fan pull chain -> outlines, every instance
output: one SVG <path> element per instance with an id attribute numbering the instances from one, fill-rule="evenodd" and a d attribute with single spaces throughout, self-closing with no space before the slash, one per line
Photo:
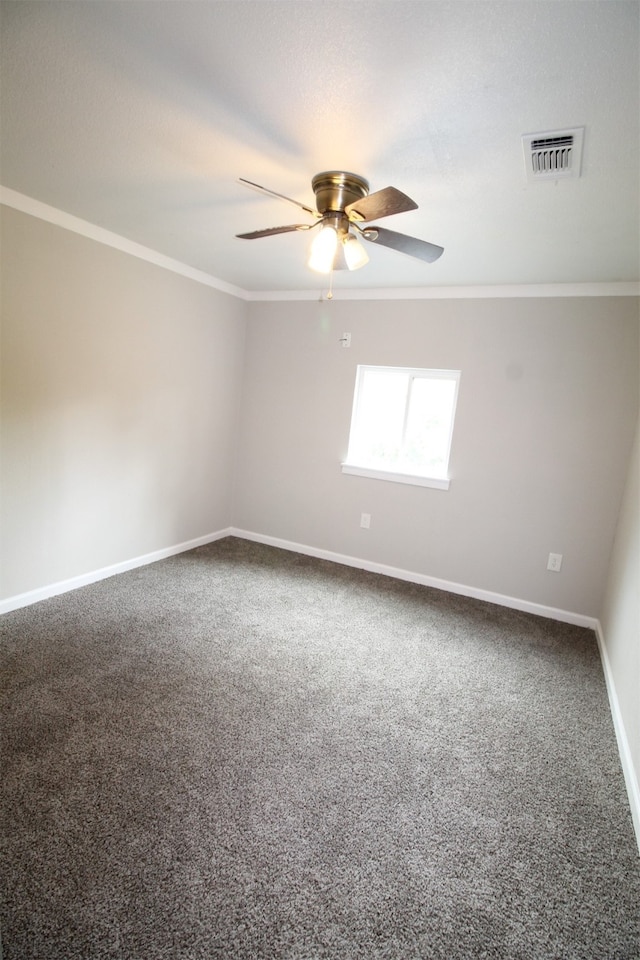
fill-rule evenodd
<path id="1" fill-rule="evenodd" d="M 333 281 L 333 267 L 330 272 L 329 283 L 329 289 L 327 293 L 327 300 L 332 300 L 333 298 L 333 293 L 332 289 Z"/>

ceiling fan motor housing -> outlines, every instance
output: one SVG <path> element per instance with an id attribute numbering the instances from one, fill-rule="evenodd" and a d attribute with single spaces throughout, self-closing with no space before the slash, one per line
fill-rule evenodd
<path id="1" fill-rule="evenodd" d="M 293 199 L 242 178 L 240 181 L 263 192 L 294 204 L 316 219 L 316 224 L 300 223 L 237 234 L 242 239 L 253 239 L 297 231 L 309 230 L 316 226 L 323 227 L 316 240 L 323 236 L 339 244 L 338 249 L 344 252 L 348 249 L 349 256 L 345 259 L 355 261 L 354 251 L 358 245 L 347 241 L 358 240 L 358 235 L 367 240 L 430 263 L 439 258 L 443 252 L 443 248 L 434 244 L 378 226 L 359 226 L 373 220 L 417 209 L 417 202 L 391 185 L 370 195 L 368 181 L 356 174 L 342 171 L 325 171 L 315 175 L 312 180 L 312 187 L 316 200 L 315 210 Z"/>
<path id="2" fill-rule="evenodd" d="M 313 177 L 312 186 L 316 199 L 316 206 L 319 213 L 323 215 L 333 212 L 342 213 L 346 206 L 357 201 L 368 195 L 369 191 L 369 184 L 367 180 L 353 173 L 334 171 L 327 171 L 319 173 Z"/>

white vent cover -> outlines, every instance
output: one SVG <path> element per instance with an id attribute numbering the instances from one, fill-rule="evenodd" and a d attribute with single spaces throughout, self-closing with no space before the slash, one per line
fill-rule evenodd
<path id="1" fill-rule="evenodd" d="M 584 127 L 565 130 L 528 134 L 522 136 L 527 179 L 533 181 L 566 178 L 576 178 L 580 176 Z"/>

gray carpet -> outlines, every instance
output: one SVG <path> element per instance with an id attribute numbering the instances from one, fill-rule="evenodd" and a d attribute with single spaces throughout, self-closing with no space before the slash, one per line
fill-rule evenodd
<path id="1" fill-rule="evenodd" d="M 252 543 L 231 538 L 3 616 L 3 943 L 5 960 L 213 960 L 357 960 L 471 960 L 476 957 L 512 960 L 637 960 L 640 956 L 640 866 L 594 634 L 590 631 Z"/>

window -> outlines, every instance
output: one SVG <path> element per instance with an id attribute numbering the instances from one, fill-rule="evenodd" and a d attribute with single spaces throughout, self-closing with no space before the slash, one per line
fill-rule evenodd
<path id="1" fill-rule="evenodd" d="M 343 472 L 376 478 L 449 489 L 448 464 L 460 372 L 453 370 L 434 370 L 360 365 L 357 369 L 356 382 L 347 460 L 342 465 Z"/>

